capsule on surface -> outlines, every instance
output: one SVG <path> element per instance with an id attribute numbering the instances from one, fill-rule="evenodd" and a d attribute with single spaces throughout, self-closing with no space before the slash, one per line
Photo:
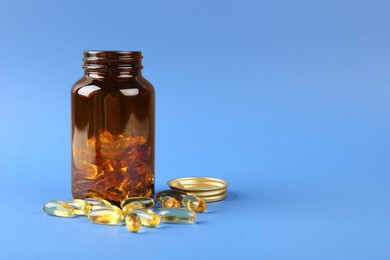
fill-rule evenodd
<path id="1" fill-rule="evenodd" d="M 127 204 L 122 208 L 123 216 L 126 216 L 133 212 L 133 211 L 137 209 L 144 208 L 144 204 L 139 201 L 135 201 L 131 202 Z"/>
<path id="2" fill-rule="evenodd" d="M 125 220 L 127 229 L 132 232 L 136 232 L 141 228 L 142 224 L 140 217 L 135 213 L 130 213 L 130 214 L 126 216 Z"/>
<path id="3" fill-rule="evenodd" d="M 116 206 L 112 205 L 99 205 L 95 206 L 92 206 L 92 208 L 88 214 L 88 219 L 94 223 L 100 224 L 115 225 L 119 224 L 122 220 L 123 216 L 121 209 Z"/>
<path id="4" fill-rule="evenodd" d="M 164 197 L 161 202 L 161 206 L 164 208 L 180 208 L 180 202 L 174 198 L 172 197 L 166 196 L 168 197 Z"/>
<path id="5" fill-rule="evenodd" d="M 159 213 L 160 218 L 162 222 L 169 223 L 182 224 L 193 223 L 196 217 L 196 213 L 189 209 L 181 208 L 171 208 L 167 209 L 162 209 Z"/>
<path id="6" fill-rule="evenodd" d="M 174 198 L 181 203 L 183 199 L 187 194 L 186 192 L 178 190 L 165 190 L 158 192 L 156 195 L 156 201 L 161 203 L 164 198 L 167 197 L 172 197 Z"/>
<path id="7" fill-rule="evenodd" d="M 149 209 L 137 209 L 132 212 L 135 213 L 140 217 L 142 225 L 151 227 L 155 227 L 159 225 L 160 223 L 160 219 L 159 215 L 158 215 L 151 210 Z"/>
<path id="8" fill-rule="evenodd" d="M 87 202 L 84 200 L 78 199 L 75 199 L 71 200 L 65 201 L 74 208 L 74 214 L 77 215 L 87 215 L 89 211 L 90 211 L 92 206 Z"/>
<path id="9" fill-rule="evenodd" d="M 44 204 L 43 210 L 49 215 L 61 217 L 72 217 L 74 214 L 74 208 L 70 205 L 69 204 L 62 201 L 56 200 L 51 200 L 53 201 L 48 201 L 48 202 Z"/>
<path id="10" fill-rule="evenodd" d="M 153 199 L 149 197 L 131 197 L 121 201 L 121 208 L 122 208 L 127 204 L 131 202 L 138 201 L 142 203 L 146 209 L 149 209 L 153 207 L 155 203 Z"/>
<path id="11" fill-rule="evenodd" d="M 86 198 L 85 201 L 89 203 L 91 206 L 104 205 L 113 205 L 110 202 L 104 199 L 96 198 Z"/>
<path id="12" fill-rule="evenodd" d="M 197 212 L 204 212 L 207 208 L 206 202 L 201 198 L 193 195 L 188 195 L 184 197 L 182 202 L 184 206 L 188 208 Z"/>

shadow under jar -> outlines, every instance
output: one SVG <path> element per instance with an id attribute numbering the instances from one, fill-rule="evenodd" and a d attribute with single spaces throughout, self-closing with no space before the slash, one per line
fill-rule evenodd
<path id="1" fill-rule="evenodd" d="M 155 100 L 154 88 L 142 75 L 142 53 L 138 51 L 84 51 L 84 76 L 74 84 L 71 95 L 72 103 L 72 133 L 71 137 L 72 147 L 72 194 L 74 198 L 96 197 L 106 199 L 112 202 L 117 203 L 126 198 L 140 196 L 153 197 L 154 191 Z"/>

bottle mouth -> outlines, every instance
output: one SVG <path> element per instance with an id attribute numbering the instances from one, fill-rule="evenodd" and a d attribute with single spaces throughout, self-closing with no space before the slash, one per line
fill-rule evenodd
<path id="1" fill-rule="evenodd" d="M 84 63 L 83 68 L 89 70 L 125 69 L 130 69 L 128 70 L 137 69 L 142 69 L 143 67 L 141 63 L 143 57 L 141 51 L 115 51 L 109 50 L 111 51 L 103 50 L 88 50 L 83 52 L 83 59 Z"/>

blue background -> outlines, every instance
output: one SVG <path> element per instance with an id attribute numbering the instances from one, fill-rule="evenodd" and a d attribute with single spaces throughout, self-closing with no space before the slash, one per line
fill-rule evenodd
<path id="1" fill-rule="evenodd" d="M 331 0 L 323 1 L 299 0 L 225 1 L 213 0 L 183 1 L 166 0 L 156 1 L 0 1 L 0 108 L 1 128 L 0 168 L 1 184 L 0 259 L 36 258 L 67 259 L 81 257 L 88 259 L 150 258 L 223 259 L 390 259 L 390 87 L 390 1 Z M 209 212 L 199 215 L 195 225 L 163 225 L 157 229 L 144 228 L 140 234 L 132 234 L 124 228 L 90 224 L 86 218 L 69 219 L 50 217 L 42 212 L 43 203 L 51 199 L 70 199 L 70 88 L 82 75 L 82 51 L 87 49 L 142 50 L 144 55 L 144 76 L 154 84 L 157 95 L 156 190 L 166 189 L 166 181 L 176 177 L 197 175 L 220 177 L 230 181 L 229 196 L 225 201 L 209 204 Z"/>

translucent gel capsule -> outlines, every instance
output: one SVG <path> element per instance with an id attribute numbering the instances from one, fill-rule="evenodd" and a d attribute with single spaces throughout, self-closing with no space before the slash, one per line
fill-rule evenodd
<path id="1" fill-rule="evenodd" d="M 142 224 L 140 217 L 138 215 L 134 213 L 130 213 L 130 214 L 126 216 L 125 220 L 127 229 L 132 232 L 136 232 L 141 228 Z"/>
<path id="2" fill-rule="evenodd" d="M 123 216 L 121 209 L 113 205 L 98 205 L 96 206 L 92 206 L 92 208 L 88 215 L 89 220 L 93 222 L 94 223 L 100 224 L 115 225 L 119 224 L 122 220 Z"/>
<path id="3" fill-rule="evenodd" d="M 74 208 L 70 205 L 69 204 L 62 201 L 56 200 L 51 200 L 53 201 L 48 201 L 48 202 L 44 204 L 43 210 L 49 215 L 61 217 L 72 217 L 74 214 Z"/>
<path id="4" fill-rule="evenodd" d="M 177 190 L 163 190 L 165 191 L 161 191 L 156 194 L 156 201 L 161 203 L 164 197 L 172 197 L 179 201 L 181 203 L 183 198 L 187 195 L 187 193 L 183 191 Z"/>
<path id="5" fill-rule="evenodd" d="M 71 200 L 65 201 L 74 208 L 74 214 L 77 215 L 87 215 L 89 211 L 90 211 L 92 207 L 89 203 L 84 200 L 78 199 L 75 199 Z"/>
<path id="6" fill-rule="evenodd" d="M 162 201 L 161 202 L 162 207 L 165 208 L 180 208 L 180 202 L 174 198 L 172 197 L 164 197 Z"/>
<path id="7" fill-rule="evenodd" d="M 188 208 L 197 212 L 204 212 L 207 208 L 206 202 L 203 199 L 193 195 L 188 195 L 184 197 L 182 202 L 184 206 Z"/>
<path id="8" fill-rule="evenodd" d="M 151 210 L 149 209 L 136 209 L 136 210 L 132 212 L 135 213 L 140 217 L 142 225 L 146 226 L 155 227 L 159 225 L 160 223 L 160 219 L 159 215 L 158 215 Z"/>
<path id="9" fill-rule="evenodd" d="M 94 198 L 86 198 L 85 201 L 88 202 L 91 206 L 104 205 L 110 205 L 112 204 L 108 201 L 104 199 Z"/>
<path id="10" fill-rule="evenodd" d="M 145 208 L 149 209 L 153 207 L 155 203 L 153 199 L 148 197 L 131 197 L 126 199 L 122 201 L 121 202 L 121 208 L 122 208 L 127 204 L 131 202 L 138 201 L 142 203 L 143 204 Z"/>
<path id="11" fill-rule="evenodd" d="M 131 202 L 127 204 L 122 208 L 123 216 L 126 216 L 133 212 L 134 210 L 144 208 L 144 204 L 139 201 L 134 201 L 132 202 Z"/>
<path id="12" fill-rule="evenodd" d="M 185 224 L 194 222 L 194 221 L 196 217 L 196 213 L 189 209 L 180 208 L 170 208 L 168 209 L 162 209 L 159 213 L 160 218 L 162 222 L 169 223 Z"/>

